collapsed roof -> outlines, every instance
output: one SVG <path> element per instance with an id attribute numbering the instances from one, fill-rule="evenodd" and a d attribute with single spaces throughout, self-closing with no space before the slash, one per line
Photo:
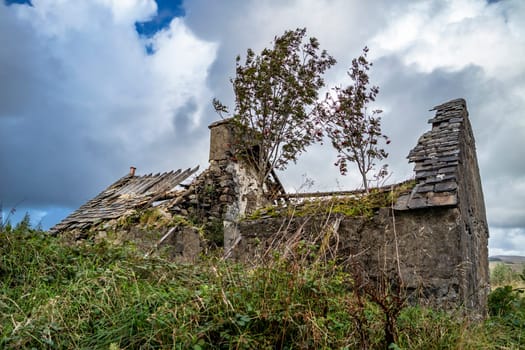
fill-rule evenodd
<path id="1" fill-rule="evenodd" d="M 109 220 L 118 218 L 122 216 L 127 212 L 131 210 L 143 208 L 150 206 L 156 201 L 163 199 L 172 198 L 177 195 L 173 190 L 197 171 L 199 167 L 191 169 L 173 171 L 162 173 L 139 176 L 134 176 L 134 167 L 128 175 L 121 178 L 107 188 L 94 198 L 83 205 L 55 226 L 51 228 L 50 233 L 57 233 L 61 231 L 79 229 L 86 229 L 104 220 Z"/>

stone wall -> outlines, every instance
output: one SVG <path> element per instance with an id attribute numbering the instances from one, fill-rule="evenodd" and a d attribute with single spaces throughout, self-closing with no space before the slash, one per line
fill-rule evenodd
<path id="1" fill-rule="evenodd" d="M 238 224 L 239 238 L 232 252 L 234 258 L 246 261 L 266 255 L 281 242 L 289 247 L 299 241 L 320 245 L 328 239 L 331 243 L 328 252 L 349 269 L 360 268 L 370 281 L 393 280 L 398 274 L 412 300 L 449 307 L 463 307 L 473 315 L 485 315 L 487 308 L 487 296 L 489 288 L 488 253 L 488 229 L 473 136 L 464 99 L 457 99 L 435 107 L 436 116 L 429 121 L 433 128 L 420 138 L 417 145 L 409 154 L 409 160 L 415 163 L 415 184 L 411 191 L 400 195 L 391 207 L 376 208 L 373 217 L 356 217 L 345 215 L 312 214 L 305 216 L 287 216 L 243 221 Z"/>
<path id="2" fill-rule="evenodd" d="M 458 208 L 461 213 L 461 251 L 461 255 L 468 266 L 465 270 L 464 279 L 464 284 L 469 287 L 463 302 L 469 307 L 475 308 L 478 304 L 486 309 L 487 298 L 490 291 L 490 274 L 488 260 L 488 243 L 489 233 L 479 169 L 477 161 L 475 143 L 467 112 L 465 107 L 460 137 L 460 162 L 458 166 Z"/>
<path id="3" fill-rule="evenodd" d="M 192 182 L 186 191 L 182 195 L 163 205 L 172 215 L 179 215 L 185 217 L 194 224 L 199 226 L 203 226 L 213 244 L 219 246 L 223 245 L 223 219 L 228 216 L 228 209 L 232 206 L 236 199 L 238 190 L 233 179 L 232 173 L 227 170 L 230 162 L 224 161 L 211 161 L 209 167 L 195 179 Z"/>
<path id="4" fill-rule="evenodd" d="M 359 269 L 369 281 L 379 281 L 384 278 L 391 280 L 401 269 L 401 280 L 411 300 L 445 306 L 465 305 L 464 300 L 470 300 L 469 284 L 464 282 L 464 271 L 469 268 L 463 258 L 460 238 L 463 233 L 458 223 L 461 219 L 461 214 L 457 208 L 447 208 L 442 207 L 425 210 L 396 212 L 385 208 L 378 211 L 372 218 L 318 215 L 287 218 L 279 217 L 244 221 L 239 226 L 242 238 L 235 250 L 233 257 L 242 261 L 248 262 L 271 255 L 281 244 L 291 250 L 296 243 L 320 245 L 323 240 L 330 239 L 330 249 L 323 254 L 335 254 L 327 258 L 334 258 L 350 270 Z M 484 305 L 479 302 L 467 306 L 484 311 Z"/>

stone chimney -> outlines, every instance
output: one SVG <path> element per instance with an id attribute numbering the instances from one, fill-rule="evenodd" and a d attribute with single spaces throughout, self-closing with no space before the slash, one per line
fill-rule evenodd
<path id="1" fill-rule="evenodd" d="M 237 228 L 239 219 L 254 210 L 260 205 L 263 198 L 264 190 L 257 185 L 256 176 L 256 172 L 252 165 L 249 164 L 241 159 L 235 159 L 233 147 L 234 143 L 234 131 L 231 118 L 218 121 L 209 125 L 210 133 L 209 170 L 215 178 L 219 179 L 219 186 L 223 192 L 227 191 L 220 185 L 223 183 L 230 183 L 229 188 L 226 195 L 221 196 L 221 198 L 226 196 L 230 199 L 224 202 L 225 207 L 223 216 L 224 232 L 224 249 L 227 257 L 233 247 L 238 243 L 240 238 Z"/>
<path id="2" fill-rule="evenodd" d="M 225 119 L 213 123 L 209 125 L 210 133 L 210 142 L 209 161 L 218 161 L 230 159 L 232 155 L 232 148 L 233 136 L 231 123 L 231 119 Z"/>

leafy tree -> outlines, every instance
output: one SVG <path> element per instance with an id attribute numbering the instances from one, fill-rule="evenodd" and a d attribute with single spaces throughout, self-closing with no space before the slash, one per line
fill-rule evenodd
<path id="1" fill-rule="evenodd" d="M 322 139 L 322 131 L 319 127 L 318 91 L 324 86 L 323 73 L 337 61 L 324 50 L 320 52 L 318 39 L 312 37 L 305 41 L 306 29 L 297 29 L 293 31 L 286 31 L 281 37 L 275 37 L 272 49 L 265 48 L 258 56 L 249 48 L 243 65 L 239 55 L 236 59 L 236 78 L 231 80 L 235 95 L 235 108 L 232 118 L 235 129 L 236 155 L 243 157 L 256 168 L 258 184 L 262 187 L 273 169 L 284 170 L 290 161 L 296 161 L 300 153 L 311 144 Z M 212 105 L 219 114 L 228 113 L 228 108 L 215 98 Z"/>
<path id="2" fill-rule="evenodd" d="M 347 73 L 353 83 L 344 89 L 339 87 L 334 88 L 332 93 L 327 95 L 323 108 L 323 118 L 326 123 L 326 132 L 331 141 L 333 146 L 338 152 L 338 158 L 336 164 L 343 176 L 348 172 L 347 162 L 355 162 L 361 175 L 364 188 L 368 193 L 369 187 L 369 180 L 366 175 L 375 167 L 375 161 L 385 159 L 388 155 L 384 149 L 379 145 L 379 140 L 383 137 L 388 145 L 389 141 L 386 135 L 382 134 L 379 114 L 383 111 L 376 109 L 370 111 L 369 104 L 375 100 L 380 88 L 376 86 L 369 86 L 370 83 L 368 73 L 372 63 L 367 60 L 367 54 L 369 50 L 366 46 L 359 57 L 352 60 L 352 65 Z M 374 176 L 379 179 L 387 175 L 386 165 Z"/>
<path id="3" fill-rule="evenodd" d="M 514 281 L 519 280 L 518 274 L 514 272 L 514 271 L 510 265 L 503 263 L 498 263 L 493 269 L 490 274 L 491 284 L 500 286 L 505 285 L 512 284 Z"/>

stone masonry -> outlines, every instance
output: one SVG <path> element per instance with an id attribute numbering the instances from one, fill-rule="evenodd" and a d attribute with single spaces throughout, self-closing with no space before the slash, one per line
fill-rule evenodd
<path id="1" fill-rule="evenodd" d="M 278 241 L 284 241 L 293 236 L 312 241 L 312 237 L 330 233 L 331 251 L 336 252 L 338 259 L 350 269 L 360 266 L 370 281 L 377 281 L 397 275 L 400 269 L 400 278 L 409 294 L 410 300 L 424 304 L 428 303 L 445 307 L 462 307 L 472 315 L 486 315 L 489 286 L 488 253 L 488 228 L 474 142 L 465 100 L 457 99 L 435 107 L 436 115 L 431 119 L 432 129 L 420 137 L 417 145 L 409 154 L 408 159 L 415 164 L 415 184 L 412 189 L 401 194 L 391 207 L 377 208 L 371 218 L 338 214 L 313 214 L 306 217 L 269 217 L 262 219 L 242 221 L 239 225 L 240 238 L 233 255 L 236 259 L 245 260 L 262 255 Z"/>
<path id="2" fill-rule="evenodd" d="M 465 100 L 456 99 L 435 107 L 435 116 L 431 119 L 432 129 L 421 136 L 408 158 L 414 165 L 415 177 L 413 181 L 392 186 L 397 196 L 393 203 L 376 205 L 365 214 L 349 210 L 331 211 L 326 202 L 318 200 L 321 210 L 304 215 L 270 215 L 248 220 L 249 214 L 260 209 L 261 196 L 277 187 L 277 193 L 284 193 L 276 177 L 262 188 L 257 185 L 253 167 L 236 158 L 232 151 L 233 127 L 227 119 L 210 125 L 210 148 L 209 167 L 187 184 L 181 183 L 198 169 L 135 177 L 134 171 L 116 182 L 56 226 L 53 233 L 67 235 L 68 231 L 91 230 L 74 235 L 75 239 L 89 239 L 91 234 L 101 239 L 113 233 L 117 240 L 151 238 L 147 249 L 156 249 L 164 241 L 173 247 L 173 255 L 191 261 L 204 252 L 212 241 L 217 246 L 223 245 L 225 256 L 247 262 L 264 255 L 276 247 L 275 243 L 294 244 L 301 240 L 320 246 L 320 251 L 331 255 L 349 270 L 359 269 L 371 284 L 386 280 L 392 281 L 396 275 L 409 294 L 410 300 L 425 304 L 429 303 L 446 307 L 462 307 L 473 315 L 486 315 L 489 286 L 488 253 L 488 227 L 474 141 Z M 327 194 L 333 199 L 355 198 L 361 196 L 353 191 Z M 290 196 L 283 195 L 281 203 L 285 203 L 285 212 L 299 204 Z M 279 213 L 283 205 L 265 209 Z M 304 196 L 320 197 L 319 193 Z M 206 236 L 203 243 L 202 227 Z M 388 188 L 379 193 L 388 194 Z"/>

